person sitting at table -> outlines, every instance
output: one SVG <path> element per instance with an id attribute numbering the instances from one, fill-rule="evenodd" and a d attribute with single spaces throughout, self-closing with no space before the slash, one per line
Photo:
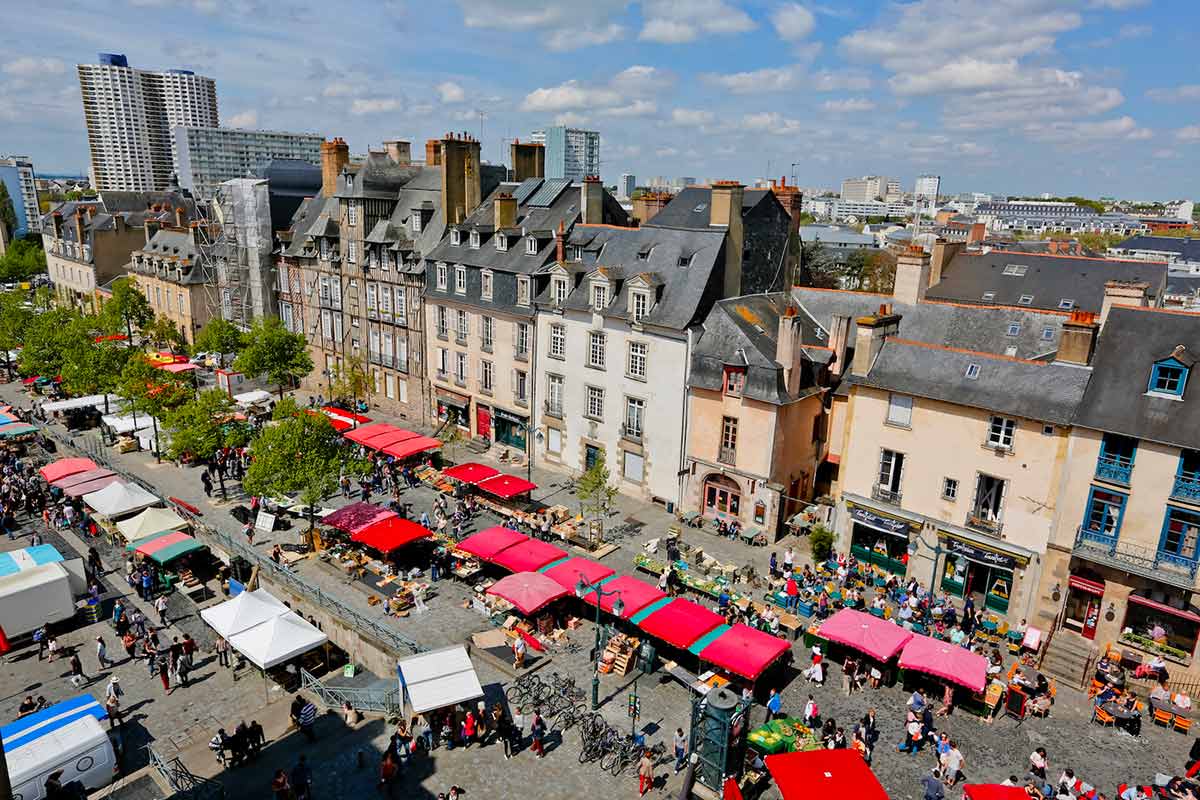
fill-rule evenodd
<path id="1" fill-rule="evenodd" d="M 900 607 L 898 617 L 901 625 L 905 627 L 910 627 L 912 622 L 913 612 L 909 605 L 907 603 L 903 603 Z"/>
<path id="2" fill-rule="evenodd" d="M 950 640 L 953 645 L 961 646 L 966 639 L 966 635 L 961 626 L 955 626 L 951 629 L 950 636 Z"/>
<path id="3" fill-rule="evenodd" d="M 957 613 L 955 608 L 947 602 L 946 606 L 943 613 L 943 620 L 946 626 L 950 628 L 954 627 L 957 622 Z"/>

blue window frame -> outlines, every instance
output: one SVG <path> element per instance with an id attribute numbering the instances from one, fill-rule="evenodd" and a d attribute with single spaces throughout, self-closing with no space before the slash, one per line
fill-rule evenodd
<path id="1" fill-rule="evenodd" d="M 1167 358 L 1154 364 L 1152 370 L 1147 391 L 1159 394 L 1166 394 L 1181 397 L 1184 393 L 1190 369 L 1174 358 Z"/>
<path id="2" fill-rule="evenodd" d="M 1200 537 L 1200 512 L 1175 507 L 1167 505 L 1159 548 L 1160 554 L 1164 553 L 1192 562 L 1197 561 L 1197 544 Z"/>
<path id="3" fill-rule="evenodd" d="M 1129 485 L 1138 443 L 1137 439 L 1120 435 L 1105 433 L 1102 439 L 1095 475 L 1096 479 Z"/>
<path id="4" fill-rule="evenodd" d="M 1126 495 L 1093 486 L 1090 490 L 1083 525 L 1084 536 L 1106 542 L 1111 542 L 1118 537 L 1122 523 L 1127 497 Z"/>
<path id="5" fill-rule="evenodd" d="M 1173 498 L 1195 503 L 1200 503 L 1200 451 L 1186 449 L 1181 451 L 1179 463 L 1171 494 Z"/>

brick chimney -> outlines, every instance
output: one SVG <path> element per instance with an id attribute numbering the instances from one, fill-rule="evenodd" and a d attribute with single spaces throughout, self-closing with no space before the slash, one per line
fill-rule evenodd
<path id="1" fill-rule="evenodd" d="M 480 157 L 480 143 L 468 134 L 448 134 L 440 142 L 442 174 L 442 199 L 444 218 L 447 224 L 459 224 L 481 204 Z"/>
<path id="2" fill-rule="evenodd" d="M 565 264 L 565 227 L 564 222 L 560 220 L 555 238 L 556 242 L 556 260 L 559 265 Z"/>
<path id="3" fill-rule="evenodd" d="M 967 243 L 971 244 L 984 241 L 986 237 L 986 224 L 979 222 L 971 224 L 968 235 Z"/>
<path id="4" fill-rule="evenodd" d="M 517 202 L 513 195 L 507 192 L 499 192 L 494 199 L 494 226 L 498 231 L 503 228 L 512 228 L 516 225 Z"/>
<path id="5" fill-rule="evenodd" d="M 663 192 L 645 192 L 633 201 L 633 217 L 640 224 L 644 224 L 649 221 L 670 202 L 671 194 Z"/>
<path id="6" fill-rule="evenodd" d="M 966 248 L 963 242 L 950 242 L 944 239 L 938 238 L 933 244 L 930 262 L 929 286 L 934 286 L 940 283 L 946 268 L 955 257 Z"/>
<path id="7" fill-rule="evenodd" d="M 744 240 L 742 220 L 742 210 L 744 187 L 739 181 L 715 181 L 711 189 L 710 214 L 710 227 L 726 228 L 724 279 L 723 297 L 734 297 L 741 294 L 742 263 Z"/>
<path id="8" fill-rule="evenodd" d="M 338 179 L 343 169 L 349 161 L 349 147 L 341 137 L 322 142 L 321 146 L 322 196 L 331 198 L 336 192 Z"/>
<path id="9" fill-rule="evenodd" d="M 1149 288 L 1149 283 L 1137 281 L 1119 281 L 1113 280 L 1105 283 L 1105 290 L 1100 313 L 1099 325 L 1103 326 L 1113 305 L 1123 305 L 1141 307 L 1146 307 L 1148 303 L 1147 292 Z"/>
<path id="10" fill-rule="evenodd" d="M 854 356 L 851 366 L 852 375 L 866 376 L 888 337 L 898 334 L 901 316 L 893 313 L 892 304 L 883 304 L 875 314 L 858 318 L 856 322 L 857 327 Z"/>
<path id="11" fill-rule="evenodd" d="M 772 191 L 791 218 L 789 233 L 795 233 L 799 230 L 802 211 L 803 196 L 798 187 L 786 185 L 786 176 L 782 176 L 777 184 L 772 180 Z"/>
<path id="12" fill-rule="evenodd" d="M 383 142 L 387 154 L 392 161 L 398 165 L 406 166 L 411 164 L 411 145 L 409 141 L 405 140 L 389 140 Z"/>
<path id="13" fill-rule="evenodd" d="M 802 371 L 799 367 L 800 343 L 802 329 L 797 307 L 789 302 L 779 318 L 775 361 L 782 367 L 782 374 L 785 391 L 790 395 L 795 394 L 799 388 L 799 378 Z"/>
<path id="14" fill-rule="evenodd" d="M 181 228 L 185 228 L 185 218 L 186 210 L 182 207 L 176 207 L 174 208 L 175 222 L 176 227 Z"/>
<path id="15" fill-rule="evenodd" d="M 425 162 L 426 166 L 437 166 L 441 164 L 441 142 L 437 139 L 427 139 L 425 146 Z"/>
<path id="16" fill-rule="evenodd" d="M 62 227 L 63 217 L 61 211 L 56 210 L 50 215 L 54 233 L 54 238 L 58 239 L 62 239 Z"/>
<path id="17" fill-rule="evenodd" d="M 77 244 L 80 246 L 84 245 L 86 241 L 84 234 L 84 230 L 83 213 L 82 209 L 77 208 L 74 215 L 75 219 L 76 239 Z"/>
<path id="18" fill-rule="evenodd" d="M 1090 364 L 1093 355 L 1100 326 L 1095 313 L 1075 310 L 1071 313 L 1067 321 L 1063 322 L 1055 361 L 1086 366 Z"/>
<path id="19" fill-rule="evenodd" d="M 531 178 L 545 178 L 545 148 L 543 144 L 530 142 L 523 143 L 515 138 L 510 147 L 512 166 L 511 180 L 518 182 Z"/>
<path id="20" fill-rule="evenodd" d="M 604 190 L 599 176 L 592 175 L 585 177 L 581 186 L 581 219 L 584 224 L 603 224 L 603 216 Z"/>
<path id="21" fill-rule="evenodd" d="M 897 302 L 913 304 L 923 301 L 930 283 L 931 269 L 931 259 L 921 246 L 911 245 L 897 258 L 893 296 Z"/>
<path id="22" fill-rule="evenodd" d="M 832 375 L 839 376 L 845 371 L 851 319 L 849 315 L 832 315 L 828 339 L 829 345 L 834 355 L 834 360 L 830 370 Z"/>

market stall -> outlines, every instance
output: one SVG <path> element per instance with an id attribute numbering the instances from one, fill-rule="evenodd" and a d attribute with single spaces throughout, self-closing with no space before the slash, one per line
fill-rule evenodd
<path id="1" fill-rule="evenodd" d="M 476 485 L 482 490 L 501 499 L 508 500 L 530 492 L 537 488 L 537 484 L 517 476 L 501 473 L 486 479 L 480 480 Z"/>
<path id="2" fill-rule="evenodd" d="M 528 617 L 553 602 L 572 593 L 544 575 L 534 572 L 518 572 L 501 579 L 487 589 L 486 594 L 498 597 L 508 602 L 518 611 Z"/>
<path id="3" fill-rule="evenodd" d="M 272 399 L 272 394 L 267 391 L 259 389 L 233 395 L 232 399 L 235 404 L 243 409 L 256 405 L 269 403 Z"/>
<path id="4" fill-rule="evenodd" d="M 39 474 L 48 482 L 52 483 L 66 477 L 87 471 L 97 469 L 97 465 L 91 459 L 79 457 L 61 459 L 46 465 L 39 470 Z"/>
<path id="5" fill-rule="evenodd" d="M 565 589 L 573 592 L 580 579 L 589 585 L 604 582 L 615 574 L 615 570 L 597 562 L 581 557 L 572 557 L 563 561 L 553 562 L 548 566 L 542 567 L 539 571 L 556 582 Z"/>
<path id="6" fill-rule="evenodd" d="M 613 614 L 613 607 L 618 596 L 622 602 L 622 618 L 628 619 L 641 612 L 657 602 L 661 602 L 669 598 L 655 587 L 635 578 L 627 576 L 619 576 L 605 582 L 604 590 L 607 594 L 599 599 L 601 610 Z M 596 605 L 596 593 L 592 592 L 583 597 L 584 602 Z"/>
<path id="7" fill-rule="evenodd" d="M 404 459 L 422 453 L 438 449 L 443 445 L 440 441 L 428 436 L 417 435 L 417 436 L 382 446 L 379 451 L 398 459 Z"/>
<path id="8" fill-rule="evenodd" d="M 882 663 L 895 657 L 914 634 L 900 626 L 857 610 L 843 608 L 835 613 L 820 626 L 818 634 L 821 638 L 844 645 L 860 652 Z"/>
<path id="9" fill-rule="evenodd" d="M 0 578 L 48 564 L 63 562 L 63 557 L 56 548 L 51 545 L 43 544 L 17 550 L 5 552 L 0 552 Z"/>
<path id="10" fill-rule="evenodd" d="M 904 646 L 900 654 L 899 665 L 902 669 L 930 674 L 962 686 L 977 694 L 984 691 L 987 681 L 988 660 L 957 645 L 921 635 L 914 635 Z"/>
<path id="11" fill-rule="evenodd" d="M 473 702 L 483 697 L 483 690 L 465 646 L 456 645 L 442 649 L 422 653 L 397 661 L 397 671 L 402 697 L 408 704 L 413 714 L 424 714 L 458 704 Z"/>
<path id="12" fill-rule="evenodd" d="M 83 471 L 52 481 L 51 486 L 61 489 L 66 489 L 73 486 L 89 482 L 97 479 L 114 475 L 115 473 L 111 470 L 103 468 L 96 468 Z"/>
<path id="13" fill-rule="evenodd" d="M 746 679 L 752 682 L 756 680 L 790 648 L 787 641 L 742 624 L 737 624 L 724 630 L 697 653 L 701 659 L 723 670 Z"/>
<path id="14" fill-rule="evenodd" d="M 111 406 L 122 401 L 116 394 L 105 395 L 101 394 L 48 402 L 41 405 L 41 411 L 45 414 L 53 414 L 82 408 Z"/>
<path id="15" fill-rule="evenodd" d="M 115 482 L 97 491 L 82 495 L 84 502 L 99 515 L 110 518 L 131 514 L 159 503 L 160 499 L 136 484 Z"/>
<path id="16" fill-rule="evenodd" d="M 338 433 L 342 433 L 353 428 L 354 424 L 339 417 L 331 416 L 322 413 L 311 409 L 306 409 L 306 413 L 315 417 L 323 417 L 327 419 L 331 425 Z"/>
<path id="17" fill-rule="evenodd" d="M 267 591 L 261 589 L 254 591 L 243 591 L 232 599 L 200 611 L 201 616 L 207 624 L 215 630 L 217 634 L 227 639 L 234 635 L 288 612 L 289 608 Z"/>
<path id="18" fill-rule="evenodd" d="M 151 428 L 156 424 L 154 418 L 146 414 L 132 415 L 104 414 L 101 418 L 101 422 L 104 427 L 108 428 L 112 435 L 117 436 L 129 434 L 142 429 Z"/>
<path id="19" fill-rule="evenodd" d="M 370 438 L 383 434 L 400 430 L 395 426 L 385 423 L 378 423 L 367 426 L 358 428 L 348 431 L 344 434 L 344 438 L 359 444 L 366 444 Z"/>
<path id="20" fill-rule="evenodd" d="M 489 561 L 505 549 L 529 540 L 528 536 L 501 526 L 493 526 L 470 536 L 460 541 L 455 549 L 460 550 L 484 560 Z"/>
<path id="21" fill-rule="evenodd" d="M 15 439 L 21 437 L 29 436 L 36 434 L 37 430 L 36 426 L 26 423 L 17 421 L 13 421 L 0 425 L 0 439 Z"/>
<path id="22" fill-rule="evenodd" d="M 377 450 L 381 450 L 389 446 L 417 438 L 421 435 L 413 431 L 405 429 L 395 428 L 391 430 L 374 436 L 367 442 L 367 446 Z"/>
<path id="23" fill-rule="evenodd" d="M 355 427 L 373 422 L 371 418 L 336 406 L 326 405 L 321 408 L 321 413 L 329 417 L 330 419 L 346 423 L 347 427 Z"/>
<path id="24" fill-rule="evenodd" d="M 116 527 L 128 543 L 138 542 L 149 537 L 185 529 L 189 526 L 188 522 L 170 509 L 160 508 L 148 508 L 139 514 L 116 523 Z"/>
<path id="25" fill-rule="evenodd" d="M 88 481 L 76 483 L 62 490 L 65 496 L 73 498 L 100 491 L 110 485 L 122 481 L 121 476 L 114 474 L 90 479 Z"/>
<path id="26" fill-rule="evenodd" d="M 385 554 L 390 553 L 412 542 L 432 536 L 433 532 L 418 523 L 394 515 L 379 519 L 353 533 L 350 539 Z"/>
<path id="27" fill-rule="evenodd" d="M 205 545 L 189 535 L 178 531 L 172 531 L 147 537 L 129 544 L 126 549 L 150 558 L 160 565 L 164 565 L 178 558 L 197 551 L 205 549 Z"/>
<path id="28" fill-rule="evenodd" d="M 753 750 L 763 756 L 796 752 L 803 752 L 824 749 L 824 744 L 818 736 L 819 731 L 814 731 L 797 718 L 778 718 L 766 722 L 757 728 L 751 730 L 747 735 L 747 742 Z"/>
<path id="29" fill-rule="evenodd" d="M 473 485 L 501 474 L 499 470 L 483 464 L 472 462 L 468 462 L 443 469 L 442 473 L 444 477 L 449 478 L 465 483 Z"/>
<path id="30" fill-rule="evenodd" d="M 341 508 L 326 516 L 322 520 L 322 524 L 352 535 L 380 521 L 397 516 L 394 512 L 382 507 L 364 502 L 357 502 Z"/>
<path id="31" fill-rule="evenodd" d="M 676 648 L 687 649 L 719 626 L 724 625 L 724 617 L 703 606 L 687 600 L 677 598 L 655 610 L 636 623 L 642 630 Z"/>
<path id="32" fill-rule="evenodd" d="M 560 548 L 537 539 L 528 539 L 504 549 L 487 560 L 512 572 L 535 571 L 552 563 L 565 558 L 568 554 Z"/>
<path id="33" fill-rule="evenodd" d="M 293 612 L 288 611 L 229 637 L 228 643 L 261 670 L 269 669 L 306 653 L 328 641 L 327 635 Z"/>
<path id="34" fill-rule="evenodd" d="M 799 752 L 767 756 L 765 764 L 785 800 L 798 800 L 817 797 L 824 798 L 853 798 L 857 800 L 889 800 L 886 792 L 860 754 L 852 749 Z"/>

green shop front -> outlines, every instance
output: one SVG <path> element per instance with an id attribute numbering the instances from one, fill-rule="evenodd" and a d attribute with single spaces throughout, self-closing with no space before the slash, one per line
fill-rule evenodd
<path id="1" fill-rule="evenodd" d="M 953 596 L 964 599 L 969 596 L 974 598 L 976 605 L 1003 615 L 1008 614 L 1016 583 L 1029 562 L 1031 554 L 996 543 L 984 542 L 953 532 L 939 530 L 939 561 L 937 566 L 940 589 Z"/>
<path id="2" fill-rule="evenodd" d="M 910 535 L 918 533 L 920 524 L 859 503 L 847 502 L 846 507 L 849 515 L 852 554 L 861 562 L 871 564 L 889 573 L 901 576 L 906 576 L 909 555 Z"/>
<path id="3" fill-rule="evenodd" d="M 517 414 L 497 407 L 494 411 L 495 442 L 520 451 L 526 451 L 528 430 L 528 417 Z"/>

